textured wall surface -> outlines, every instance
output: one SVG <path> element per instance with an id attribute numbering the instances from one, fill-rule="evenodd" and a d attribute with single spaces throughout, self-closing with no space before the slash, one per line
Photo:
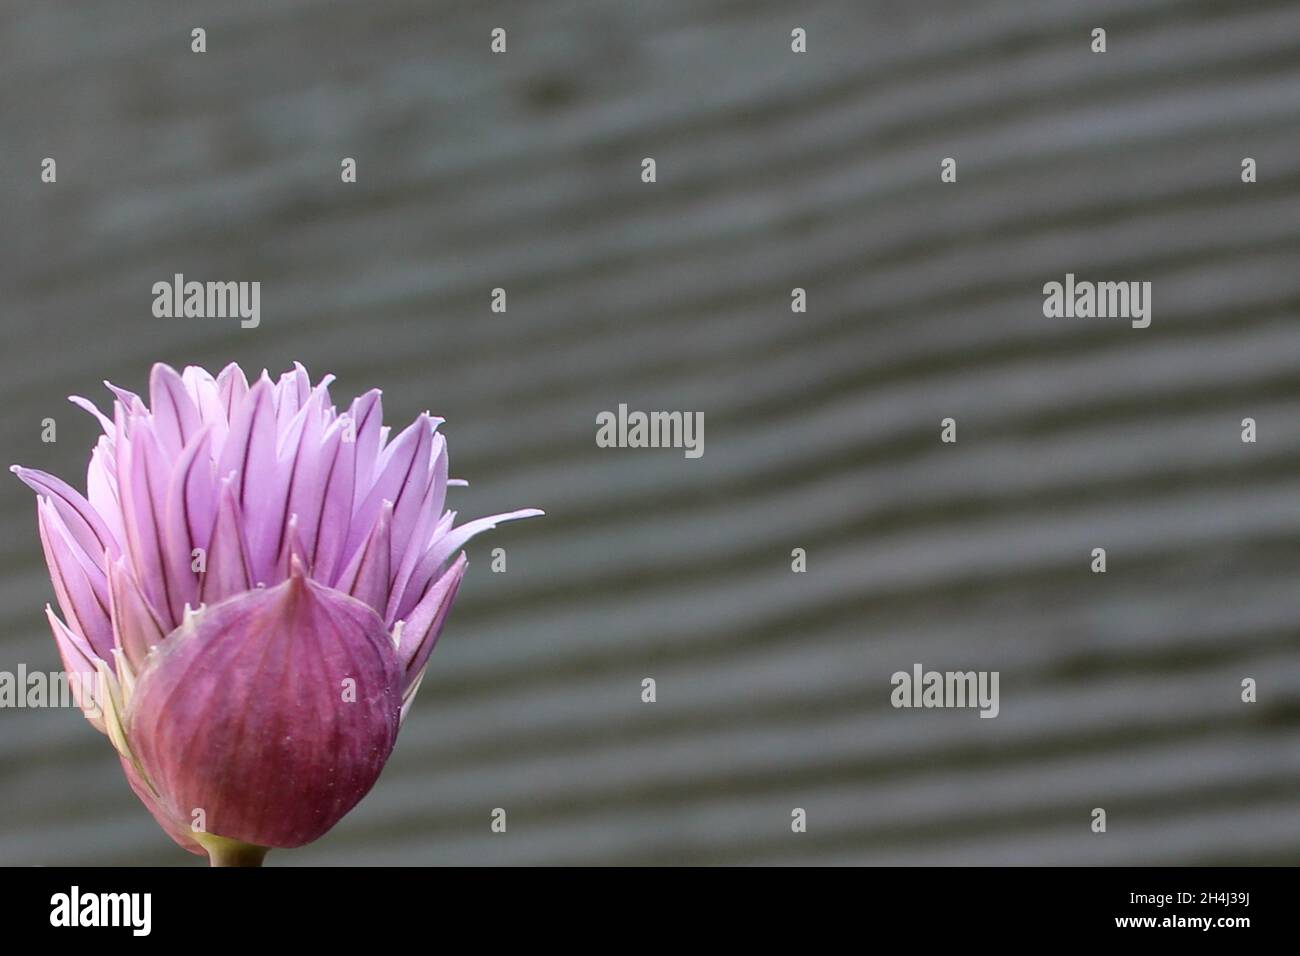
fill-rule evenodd
<path id="1" fill-rule="evenodd" d="M 269 863 L 1295 863 L 1300 846 L 1300 6 L 1293 2 L 724 0 L 326 3 L 319 0 L 82 4 L 8 0 L 0 6 L 0 434 L 8 458 L 80 481 L 96 426 L 63 398 L 101 394 L 100 379 L 142 390 L 152 361 L 334 371 L 339 399 L 381 385 L 390 416 L 445 415 L 461 514 L 540 506 L 547 518 L 504 527 L 472 544 L 470 575 L 392 761 L 372 794 L 323 841 Z M 128 789 L 110 746 L 73 710 L 0 710 L 0 863 L 201 863 L 172 846 Z M 41 607 L 52 598 L 27 488 L 0 482 L 0 670 L 59 667 Z M 1001 671 L 1001 715 L 891 709 L 889 675 L 913 665 Z M 150 285 L 173 275 L 262 282 L 262 325 L 152 317 Z M 1043 317 L 1041 285 L 1065 276 L 1153 282 L 1152 324 Z M 705 454 L 595 447 L 595 414 L 619 406 L 704 412 Z M 488 51 L 494 26 L 509 29 L 508 55 Z M 1109 833 L 1089 832 L 1091 808 L 1108 809 Z M 341 157 L 357 158 L 359 182 L 340 183 Z M 508 809 L 508 834 L 488 831 L 492 808 Z M 207 29 L 208 53 L 190 53 L 191 27 Z M 487 308 L 495 286 L 509 290 L 508 314 Z M 958 159 L 958 182 L 939 182 L 941 158 Z M 1240 702 L 1242 677 L 1258 680 L 1259 703 Z M 1092 548 L 1108 549 L 1107 574 L 1089 572 Z M 808 54 L 790 52 L 792 27 L 808 30 Z M 793 286 L 808 289 L 808 313 L 790 312 Z M 791 807 L 807 809 L 808 833 L 791 833 Z M 1094 26 L 1108 29 L 1108 53 L 1089 51 Z M 45 156 L 58 159 L 58 183 L 39 182 Z M 508 549 L 508 573 L 489 572 L 495 546 Z M 658 183 L 639 181 L 644 156 L 658 160 Z M 938 441 L 946 416 L 958 420 L 958 443 Z M 58 419 L 58 443 L 40 442 L 44 417 Z M 794 547 L 808 549 L 808 573 L 790 572 Z M 1259 182 L 1240 182 L 1245 156 L 1257 159 Z M 645 676 L 657 679 L 658 703 L 639 700 Z M 1258 421 L 1259 441 L 1241 442 L 1242 418 Z"/>

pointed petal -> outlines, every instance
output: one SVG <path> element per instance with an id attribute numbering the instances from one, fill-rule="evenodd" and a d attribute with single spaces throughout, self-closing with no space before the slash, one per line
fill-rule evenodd
<path id="1" fill-rule="evenodd" d="M 118 483 L 121 490 L 127 549 L 135 573 L 150 603 L 163 617 L 164 625 L 169 629 L 179 623 L 193 583 L 189 567 L 189 553 L 179 554 L 176 542 L 180 536 L 169 532 L 166 522 L 166 506 L 170 468 L 150 429 L 143 427 L 133 430 L 129 443 L 120 446 L 118 464 Z"/>
<path id="2" fill-rule="evenodd" d="M 296 565 L 304 569 L 304 575 L 310 563 L 309 552 L 303 543 L 299 528 L 300 520 L 298 514 L 290 514 L 283 537 L 281 552 L 277 559 L 276 573 L 273 581 L 268 584 L 277 584 L 290 577 Z"/>
<path id="3" fill-rule="evenodd" d="M 375 610 L 377 614 L 382 614 L 387 604 L 390 569 L 390 541 L 393 516 L 393 505 L 385 500 L 371 533 L 339 578 L 337 589 L 354 597 Z"/>
<path id="4" fill-rule="evenodd" d="M 196 549 L 207 547 L 215 519 L 216 486 L 209 449 L 210 429 L 205 425 L 193 436 L 174 464 L 165 498 L 165 519 L 162 524 L 163 549 L 169 584 L 169 592 L 172 602 L 173 625 L 178 622 L 186 605 L 196 605 L 199 601 L 200 577 L 195 568 Z"/>
<path id="5" fill-rule="evenodd" d="M 427 665 L 420 669 L 416 675 L 403 692 L 402 702 L 400 714 L 400 723 L 404 723 L 417 695 L 427 670 Z"/>
<path id="6" fill-rule="evenodd" d="M 353 400 L 349 416 L 354 425 L 353 440 L 355 445 L 354 462 L 355 467 L 353 508 L 357 507 L 370 491 L 375 477 L 375 467 L 383 439 L 382 416 L 382 393 L 376 388 Z"/>
<path id="7" fill-rule="evenodd" d="M 439 559 L 439 555 L 426 548 L 420 556 L 399 595 L 395 590 L 390 603 L 395 604 L 395 611 L 390 604 L 390 614 L 385 619 L 399 620 L 407 617 L 442 568 L 443 561 Z M 437 541 L 446 535 L 454 525 L 458 512 L 448 511 L 439 518 L 429 539 L 430 542 Z"/>
<path id="8" fill-rule="evenodd" d="M 199 413 L 180 375 L 168 365 L 156 363 L 151 370 L 150 383 L 150 397 L 155 433 L 160 448 L 170 457 L 175 457 L 187 444 L 200 427 Z"/>
<path id="9" fill-rule="evenodd" d="M 201 395 L 204 390 L 210 388 L 213 394 L 217 393 L 216 379 L 204 367 L 193 365 L 186 365 L 181 373 L 182 379 L 196 407 L 201 410 L 202 403 Z"/>
<path id="10" fill-rule="evenodd" d="M 210 427 L 214 458 L 224 445 L 229 429 L 229 422 L 217 382 L 206 370 L 196 366 L 187 366 L 182 374 L 182 378 L 198 412 L 201 423 Z"/>
<path id="11" fill-rule="evenodd" d="M 227 422 L 233 422 L 236 411 L 243 403 L 249 390 L 247 379 L 242 369 L 236 363 L 229 363 L 219 374 L 217 378 L 218 394 L 221 404 L 224 409 Z"/>
<path id="12" fill-rule="evenodd" d="M 216 516 L 217 488 L 211 456 L 211 426 L 205 426 L 193 436 L 175 463 L 167 497 L 167 527 L 176 537 L 174 544 L 176 552 L 182 557 L 186 566 L 191 565 L 193 548 L 208 546 Z"/>
<path id="13" fill-rule="evenodd" d="M 318 474 L 321 487 L 318 516 L 315 521 L 317 533 L 313 548 L 311 565 L 315 576 L 325 583 L 332 584 L 336 581 L 342 558 L 343 550 L 350 532 L 353 503 L 353 490 L 356 444 L 355 440 L 346 440 L 349 435 L 354 434 L 354 427 L 350 417 L 344 416 L 334 422 L 326 432 L 320 456 Z"/>
<path id="14" fill-rule="evenodd" d="M 403 623 L 397 655 L 405 676 L 407 686 L 414 682 L 423 669 L 448 617 L 469 561 L 462 553 L 453 564 L 428 591 Z"/>
<path id="15" fill-rule="evenodd" d="M 350 558 L 361 545 L 363 535 L 367 534 L 375 521 L 383 501 L 399 503 L 409 486 L 414 497 L 408 504 L 403 514 L 412 516 L 427 485 L 433 435 L 427 417 L 421 416 L 399 435 L 392 445 L 382 455 L 378 473 L 372 487 L 354 512 L 351 532 L 345 552 Z M 405 533 L 410 536 L 409 521 Z"/>
<path id="16" fill-rule="evenodd" d="M 310 378 L 301 363 L 295 363 L 295 368 L 282 374 L 275 388 L 275 403 L 277 414 L 277 430 L 282 433 L 286 430 L 294 417 L 306 403 L 311 393 Z"/>
<path id="17" fill-rule="evenodd" d="M 206 568 L 201 576 L 200 595 L 203 603 L 211 604 L 252 588 L 252 573 L 247 556 L 247 545 L 243 532 L 243 519 L 238 500 L 237 480 L 231 475 L 220 482 L 218 513 L 207 551 Z"/>
<path id="18" fill-rule="evenodd" d="M 125 724 L 126 709 L 122 694 L 121 686 L 113 673 L 102 659 L 96 665 L 101 706 L 107 735 L 115 748 L 121 756 L 129 760 L 139 771 L 139 766 L 127 735 Z"/>
<path id="19" fill-rule="evenodd" d="M 97 693 L 98 672 L 96 665 L 99 659 L 87 643 L 78 635 L 65 626 L 54 613 L 50 606 L 46 604 L 46 612 L 75 701 L 89 722 L 102 733 L 107 733 L 102 710 Z"/>
<path id="20" fill-rule="evenodd" d="M 119 647 L 130 665 L 138 672 L 143 667 L 149 651 L 163 640 L 166 634 L 156 611 L 152 608 L 131 575 L 125 558 L 121 558 L 109 566 L 109 579 L 115 646 Z"/>
<path id="21" fill-rule="evenodd" d="M 437 564 L 445 560 L 479 534 L 495 528 L 501 523 L 544 515 L 543 510 L 530 508 L 481 518 L 470 521 L 450 531 L 431 545 L 430 551 L 438 557 Z"/>
<path id="22" fill-rule="evenodd" d="M 276 458 L 276 436 L 272 386 L 260 379 L 233 411 L 229 436 L 218 463 L 218 473 L 222 475 L 237 473 L 241 507 L 247 507 L 248 498 L 263 471 L 274 466 Z"/>
<path id="23" fill-rule="evenodd" d="M 314 549 L 321 506 L 322 482 L 321 465 L 324 392 L 319 390 L 313 392 L 288 427 L 281 440 L 279 469 L 288 474 L 288 485 L 284 499 L 285 513 L 298 515 L 297 531 L 310 554 Z M 281 552 L 285 546 L 281 541 Z"/>
<path id="24" fill-rule="evenodd" d="M 427 437 L 420 441 L 407 475 L 400 485 L 394 503 L 394 520 L 392 542 L 394 566 L 398 564 L 412 541 L 424 542 L 442 508 L 434 508 L 434 498 L 445 486 L 445 471 L 441 487 L 434 487 L 437 474 L 434 467 L 440 459 L 445 464 L 445 438 L 432 432 L 434 426 L 426 425 Z"/>
<path id="25" fill-rule="evenodd" d="M 15 465 L 10 469 L 17 477 L 40 495 L 47 497 L 51 501 L 71 536 L 88 556 L 99 559 L 106 551 L 115 557 L 122 552 L 119 542 L 96 509 L 78 492 L 59 478 L 41 471 Z"/>
<path id="26" fill-rule="evenodd" d="M 49 498 L 38 498 L 38 527 L 56 597 L 70 628 L 83 637 L 100 659 L 110 660 L 113 641 L 106 577 L 100 569 L 85 560 L 81 548 L 74 545 Z"/>
<path id="27" fill-rule="evenodd" d="M 147 413 L 147 409 L 144 403 L 138 395 L 128 390 L 120 388 L 105 380 L 104 385 L 113 393 L 128 415 L 138 415 Z"/>
<path id="28" fill-rule="evenodd" d="M 104 522 L 109 532 L 118 544 L 118 554 L 125 541 L 125 534 L 121 519 L 121 510 L 117 485 L 113 442 L 105 436 L 101 436 L 92 452 L 87 469 L 87 499 L 92 509 Z"/>
<path id="29" fill-rule="evenodd" d="M 80 396 L 69 396 L 69 401 L 91 414 L 99 421 L 105 436 L 111 440 L 115 434 L 114 424 L 92 401 Z"/>
<path id="30" fill-rule="evenodd" d="M 403 603 L 409 583 L 426 551 L 425 544 L 430 541 L 439 521 L 445 499 L 448 465 L 444 439 L 437 435 L 432 451 L 434 458 L 430 478 L 417 515 L 405 537 L 399 542 L 396 528 L 394 532 L 394 573 L 385 620 L 390 626 L 397 617 L 399 608 Z"/>
<path id="31" fill-rule="evenodd" d="M 284 502 L 289 477 L 277 467 L 277 442 L 272 384 L 262 378 L 250 390 L 231 423 L 231 431 L 218 463 L 218 474 L 237 473 L 239 505 L 245 518 L 249 562 L 255 581 L 267 582 L 273 570 L 275 560 L 280 550 L 280 537 L 285 517 Z"/>

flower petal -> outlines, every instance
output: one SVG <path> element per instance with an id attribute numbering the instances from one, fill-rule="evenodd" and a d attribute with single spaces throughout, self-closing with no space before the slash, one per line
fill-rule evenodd
<path id="1" fill-rule="evenodd" d="M 50 606 L 46 604 L 46 612 L 65 671 L 68 676 L 74 699 L 90 723 L 102 733 L 107 733 L 97 690 L 98 678 L 97 664 L 100 660 L 85 640 L 68 628 L 54 613 Z"/>
<path id="2" fill-rule="evenodd" d="M 275 402 L 277 413 L 277 430 L 282 433 L 306 402 L 311 391 L 310 379 L 301 363 L 295 363 L 295 368 L 282 374 L 275 387 Z"/>
<path id="3" fill-rule="evenodd" d="M 350 417 L 344 416 L 335 421 L 327 430 L 320 456 L 318 470 L 322 486 L 318 515 L 315 523 L 318 530 L 313 547 L 311 564 L 315 577 L 330 585 L 336 580 L 345 544 L 350 533 L 355 471 L 356 440 L 348 440 L 354 427 Z"/>
<path id="4" fill-rule="evenodd" d="M 441 568 L 442 561 L 435 562 L 439 556 L 426 548 L 417 560 L 400 593 L 395 588 L 390 600 L 389 614 L 386 618 L 389 622 L 406 617 L 422 597 Z M 458 513 L 454 511 L 447 511 L 437 521 L 429 538 L 430 542 L 439 540 L 447 534 L 454 525 Z"/>
<path id="5" fill-rule="evenodd" d="M 115 557 L 122 552 L 120 544 L 99 513 L 81 494 L 60 479 L 44 472 L 15 465 L 10 469 L 17 477 L 40 495 L 46 496 L 51 501 L 71 536 L 88 556 L 98 560 L 106 551 Z"/>
<path id="6" fill-rule="evenodd" d="M 69 401 L 91 414 L 97 419 L 101 426 L 105 436 L 111 440 L 115 433 L 114 424 L 92 401 L 80 396 L 69 396 Z"/>
<path id="7" fill-rule="evenodd" d="M 419 504 L 419 510 L 413 517 L 407 516 L 403 537 L 399 539 L 396 526 L 393 535 L 393 577 L 385 618 L 390 627 L 396 617 L 411 579 L 425 551 L 424 545 L 430 541 L 440 519 L 446 491 L 448 467 L 445 440 L 439 435 L 435 439 L 432 451 L 434 458 L 425 492 Z"/>
<path id="8" fill-rule="evenodd" d="M 350 557 L 361 546 L 363 536 L 367 535 L 379 512 L 382 501 L 394 502 L 395 512 L 405 498 L 406 502 L 400 513 L 406 526 L 399 530 L 408 537 L 412 529 L 415 511 L 428 486 L 433 440 L 433 431 L 428 416 L 421 415 L 382 453 L 379 465 L 379 471 L 371 488 L 353 514 L 352 529 L 346 550 Z"/>
<path id="9" fill-rule="evenodd" d="M 402 608 L 400 616 L 408 616 L 404 606 L 415 603 L 415 595 L 422 595 L 447 560 L 477 534 L 495 528 L 499 523 L 544 515 L 543 511 L 536 509 L 523 509 L 517 511 L 475 519 L 435 537 L 433 542 L 417 564 L 399 604 Z"/>
<path id="10" fill-rule="evenodd" d="M 236 363 L 229 363 L 217 376 L 217 382 L 218 394 L 221 404 L 225 411 L 225 418 L 228 423 L 233 422 L 236 411 L 243 403 L 249 389 L 248 382 L 242 369 Z"/>
<path id="11" fill-rule="evenodd" d="M 403 623 L 397 655 L 402 666 L 405 680 L 404 690 L 418 679 L 441 632 L 457 594 L 468 563 L 466 556 L 462 553 L 452 565 L 428 591 Z"/>
<path id="12" fill-rule="evenodd" d="M 369 536 L 340 576 L 336 588 L 363 602 L 380 614 L 384 612 L 388 598 L 390 567 L 390 541 L 393 516 L 393 506 L 391 502 L 385 501 Z"/>
<path id="13" fill-rule="evenodd" d="M 131 416 L 147 414 L 147 409 L 141 398 L 133 392 L 120 388 L 105 380 L 103 384 L 115 395 L 117 402 L 121 404 L 126 414 Z"/>
<path id="14" fill-rule="evenodd" d="M 435 464 L 445 446 L 445 438 L 434 433 L 434 427 L 427 416 L 422 416 L 424 434 L 417 446 L 413 460 L 393 499 L 394 507 L 394 521 L 392 539 L 392 558 L 395 567 L 404 555 L 410 542 L 429 530 L 431 521 L 436 520 L 437 513 L 433 511 Z"/>
<path id="15" fill-rule="evenodd" d="M 353 423 L 352 439 L 356 446 L 354 457 L 355 472 L 354 483 L 354 509 L 361 503 L 372 487 L 375 476 L 375 466 L 383 440 L 384 430 L 382 424 L 383 413 L 382 404 L 382 393 L 377 389 L 373 389 L 354 400 L 348 415 Z"/>
<path id="16" fill-rule="evenodd" d="M 200 427 L 200 415 L 180 375 L 168 365 L 156 363 L 151 370 L 150 383 L 150 396 L 155 435 L 161 448 L 170 458 L 174 458 L 186 445 Z"/>
<path id="17" fill-rule="evenodd" d="M 193 558 L 193 549 L 206 546 L 210 540 L 216 517 L 217 489 L 210 452 L 211 440 L 210 426 L 204 426 L 192 438 L 175 462 L 167 495 L 166 526 L 172 537 L 168 547 L 177 555 L 184 566 L 181 570 L 187 578 L 194 578 L 190 568 Z M 187 589 L 186 600 L 191 601 L 198 588 L 196 580 L 193 589 Z"/>
<path id="18" fill-rule="evenodd" d="M 319 389 L 314 391 L 289 425 L 281 440 L 279 468 L 288 474 L 288 484 L 283 505 L 286 515 L 298 515 L 297 532 L 308 554 L 314 550 L 321 507 L 320 498 L 323 492 L 321 467 L 324 391 Z M 285 543 L 283 539 L 280 547 L 283 554 Z M 282 530 L 282 538 L 287 538 L 287 532 Z"/>
<path id="19" fill-rule="evenodd" d="M 201 576 L 200 593 L 202 603 L 214 603 L 252 588 L 252 572 L 247 556 L 248 548 L 243 529 L 243 518 L 238 499 L 238 485 L 234 475 L 221 479 L 217 517 L 207 549 L 205 569 Z"/>
<path id="20" fill-rule="evenodd" d="M 213 449 L 223 448 L 229 428 L 229 422 L 217 383 L 210 373 L 198 366 L 187 366 L 182 373 L 182 378 L 198 412 L 201 423 L 208 426 L 211 430 Z"/>
<path id="21" fill-rule="evenodd" d="M 190 571 L 188 551 L 178 554 L 177 535 L 169 532 L 166 520 L 166 505 L 171 466 L 159 448 L 152 430 L 147 427 L 134 427 L 129 440 L 118 445 L 118 484 L 121 491 L 127 551 L 138 580 L 151 604 L 163 617 L 164 625 L 169 629 L 179 623 L 186 603 L 193 595 L 193 577 Z"/>
<path id="22" fill-rule="evenodd" d="M 125 558 L 120 558 L 109 566 L 109 581 L 115 645 L 121 649 L 129 664 L 137 671 L 142 668 L 150 650 L 162 641 L 166 634 L 157 612 L 153 609 L 132 577 Z"/>
<path id="23" fill-rule="evenodd" d="M 263 377 L 251 388 L 232 419 L 230 433 L 218 463 L 218 475 L 236 473 L 239 503 L 246 522 L 245 528 L 249 562 L 254 581 L 267 582 L 279 551 L 284 518 L 284 499 L 288 486 L 288 476 L 277 467 L 277 436 L 272 384 Z"/>
<path id="24" fill-rule="evenodd" d="M 114 443 L 106 436 L 101 436 L 92 451 L 87 470 L 87 499 L 93 510 L 101 517 L 112 536 L 119 546 L 116 550 L 120 554 L 122 544 L 126 541 L 121 518 L 121 509 L 117 485 Z"/>
<path id="25" fill-rule="evenodd" d="M 74 544 L 60 517 L 48 498 L 42 497 L 38 499 L 38 526 L 56 597 L 70 628 L 84 638 L 99 658 L 111 661 L 113 641 L 106 576 L 100 567 L 89 562 L 80 547 Z"/>

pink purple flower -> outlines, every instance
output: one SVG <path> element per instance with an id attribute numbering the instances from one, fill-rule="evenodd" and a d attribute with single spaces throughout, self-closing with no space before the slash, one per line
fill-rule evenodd
<path id="1" fill-rule="evenodd" d="M 215 377 L 192 365 L 180 373 L 160 363 L 151 372 L 149 401 L 115 386 L 111 419 L 84 398 L 71 399 L 97 417 L 104 430 L 91 454 L 85 496 L 51 474 L 15 466 L 15 474 L 36 491 L 40 535 L 62 618 L 46 609 L 65 668 L 80 680 L 82 710 L 115 746 L 130 784 L 169 835 L 187 849 L 219 859 L 305 844 L 327 832 L 371 789 L 390 754 L 468 564 L 461 549 L 474 535 L 501 522 L 541 514 L 532 508 L 455 524 L 456 513 L 444 510 L 449 468 L 439 419 L 423 414 L 395 437 L 382 424 L 381 392 L 372 389 L 340 413 L 329 398 L 330 375 L 314 386 L 300 364 L 273 382 L 265 372 L 252 386 L 234 363 Z"/>

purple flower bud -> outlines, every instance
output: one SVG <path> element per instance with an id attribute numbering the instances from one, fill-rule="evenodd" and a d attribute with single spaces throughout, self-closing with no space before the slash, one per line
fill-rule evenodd
<path id="1" fill-rule="evenodd" d="M 125 734 L 143 774 L 159 794 L 161 807 L 171 818 L 188 823 L 200 809 L 208 830 L 239 842 L 268 847 L 293 847 L 312 841 L 326 832 L 371 789 L 397 741 L 403 676 L 391 637 L 374 609 L 349 596 L 298 575 L 275 587 L 250 590 L 192 615 L 154 650 L 136 676 Z"/>
<path id="2" fill-rule="evenodd" d="M 86 497 L 52 475 L 15 466 L 16 474 L 37 492 L 40 536 L 63 620 L 48 612 L 65 669 L 79 678 L 78 704 L 117 749 L 130 784 L 167 833 L 185 848 L 221 861 L 238 855 L 260 861 L 264 848 L 300 846 L 326 833 L 371 789 L 388 758 L 465 573 L 464 543 L 499 522 L 542 514 L 531 508 L 453 526 L 456 513 L 443 510 L 448 476 L 445 442 L 427 413 L 390 441 L 378 390 L 369 392 L 340 414 L 328 398 L 329 377 L 313 387 L 301 364 L 273 383 L 265 373 L 252 386 L 232 363 L 216 378 L 194 366 L 179 374 L 160 363 L 151 373 L 149 401 L 110 385 L 116 398 L 111 419 L 81 397 L 72 400 L 96 416 L 105 430 L 90 458 Z"/>

